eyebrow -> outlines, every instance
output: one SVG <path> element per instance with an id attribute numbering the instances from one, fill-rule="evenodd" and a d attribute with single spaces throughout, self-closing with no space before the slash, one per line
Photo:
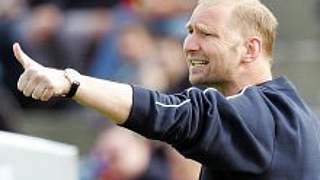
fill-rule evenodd
<path id="1" fill-rule="evenodd" d="M 211 33 L 213 31 L 209 29 L 208 26 L 202 23 L 198 23 L 194 25 L 196 26 L 193 27 L 190 22 L 187 22 L 186 26 L 185 26 L 187 30 L 194 29 L 196 29 L 201 32 L 207 33 Z"/>

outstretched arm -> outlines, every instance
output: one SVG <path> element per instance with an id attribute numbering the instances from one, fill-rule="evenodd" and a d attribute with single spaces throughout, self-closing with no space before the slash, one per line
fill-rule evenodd
<path id="1" fill-rule="evenodd" d="M 132 89 L 130 85 L 112 82 L 107 80 L 102 80 L 78 74 L 76 78 L 80 83 L 80 85 L 73 99 L 81 104 L 95 109 L 110 119 L 115 123 L 120 124 L 124 123 L 127 119 L 131 110 L 132 104 Z M 71 82 L 65 77 L 65 71 L 52 68 L 45 67 L 36 62 L 23 52 L 18 43 L 14 43 L 13 50 L 16 58 L 24 68 L 24 72 L 20 77 L 17 85 L 19 90 L 23 92 L 23 94 L 39 100 L 46 101 L 50 100 L 53 97 L 63 96 L 67 94 L 71 86 Z"/>
<path id="2" fill-rule="evenodd" d="M 237 96 L 230 98 L 226 98 L 220 93 L 212 88 L 201 90 L 197 88 L 190 88 L 178 94 L 168 95 L 138 87 L 132 89 L 129 85 L 121 84 L 80 75 L 77 80 L 82 84 L 73 99 L 83 104 L 96 109 L 115 122 L 148 138 L 160 140 L 169 143 L 185 156 L 193 159 L 205 165 L 210 165 L 213 170 L 224 171 L 228 170 L 241 172 L 256 173 L 265 172 L 271 163 L 274 150 L 274 118 L 272 113 L 267 110 L 269 102 L 258 87 L 250 87 Z M 52 97 L 65 95 L 70 90 L 70 83 L 64 74 L 64 71 L 45 67 L 37 63 L 23 53 L 17 43 L 14 47 L 16 57 L 25 69 L 18 83 L 18 88 L 26 95 L 36 99 L 47 100 Z M 132 112 L 128 118 L 131 109 Z"/>

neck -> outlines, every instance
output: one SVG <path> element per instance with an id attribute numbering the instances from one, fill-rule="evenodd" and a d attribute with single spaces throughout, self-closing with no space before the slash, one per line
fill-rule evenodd
<path id="1" fill-rule="evenodd" d="M 271 69 L 269 68 L 259 68 L 255 67 L 250 70 L 247 69 L 235 77 L 230 81 L 223 83 L 219 84 L 215 84 L 214 87 L 216 88 L 226 96 L 231 96 L 236 94 L 246 87 L 249 86 L 260 84 L 264 82 L 272 80 L 272 76 Z"/>

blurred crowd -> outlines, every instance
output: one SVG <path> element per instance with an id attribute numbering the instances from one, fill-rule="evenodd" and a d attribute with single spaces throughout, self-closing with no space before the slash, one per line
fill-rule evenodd
<path id="1" fill-rule="evenodd" d="M 99 78 L 106 79 L 138 85 L 168 93 L 175 93 L 190 86 L 188 82 L 187 70 L 182 52 L 182 41 L 186 34 L 185 25 L 197 0 L 173 0 L 167 1 L 159 0 L 23 0 L 0 0 L 0 94 L 2 98 L 2 105 L 0 109 L 0 130 L 16 131 L 13 122 L 14 115 L 21 111 L 38 109 L 51 110 L 68 110 L 73 107 L 71 102 L 61 98 L 57 98 L 48 102 L 40 102 L 24 97 L 22 93 L 17 91 L 16 83 L 23 68 L 16 62 L 12 52 L 12 44 L 18 40 L 26 52 L 40 63 L 46 66 L 58 68 L 73 68 L 84 74 Z M 198 174 L 198 164 L 185 159 L 166 145 L 156 142 L 151 142 L 121 128 L 109 127 L 101 133 L 88 156 L 84 158 L 81 168 L 81 180 L 143 180 L 163 180 L 196 179 Z"/>
<path id="2" fill-rule="evenodd" d="M 194 180 L 198 179 L 200 168 L 199 164 L 191 160 L 186 159 L 181 155 L 167 145 L 157 141 L 150 141 L 126 129 L 118 127 L 110 127 L 100 134 L 92 150 L 88 156 L 83 159 L 80 171 L 81 176 L 80 180 Z"/>
<path id="3" fill-rule="evenodd" d="M 106 0 L 102 1 L 48 0 L 7 0 L 0 2 L 0 24 L 1 40 L 0 44 L 1 74 L 1 85 L 5 91 L 9 91 L 17 102 L 22 108 L 65 108 L 65 104 L 58 100 L 42 103 L 22 96 L 16 89 L 16 81 L 21 73 L 22 69 L 14 60 L 11 49 L 12 43 L 16 41 L 20 42 L 27 53 L 44 65 L 59 68 L 73 67 L 83 73 L 100 78 L 142 85 L 163 91 L 171 91 L 186 85 L 183 81 L 186 76 L 186 71 L 181 52 L 181 41 L 186 33 L 184 26 L 196 0 L 185 1 L 177 0 L 167 2 L 159 0 Z"/>

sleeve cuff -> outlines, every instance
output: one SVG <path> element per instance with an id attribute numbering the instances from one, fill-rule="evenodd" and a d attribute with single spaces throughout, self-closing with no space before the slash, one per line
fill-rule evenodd
<path id="1" fill-rule="evenodd" d="M 138 133 L 145 134 L 143 133 L 147 126 L 147 120 L 149 115 L 150 101 L 150 90 L 149 90 L 139 87 L 131 85 L 131 86 L 133 90 L 133 94 L 132 98 L 133 98 L 132 102 L 133 102 L 131 110 L 128 119 L 122 124 L 120 126 L 127 128 L 134 131 Z"/>

